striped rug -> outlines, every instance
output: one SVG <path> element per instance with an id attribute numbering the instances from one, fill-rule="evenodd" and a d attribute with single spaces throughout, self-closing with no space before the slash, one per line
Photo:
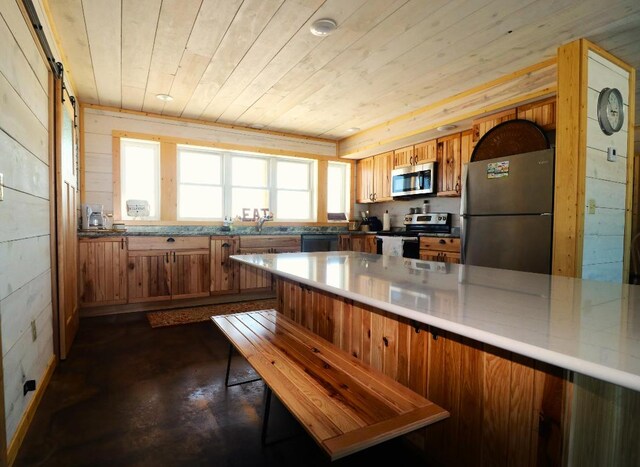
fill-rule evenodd
<path id="1" fill-rule="evenodd" d="M 146 316 L 152 328 L 171 326 L 199 322 L 208 321 L 212 315 L 218 315 L 249 311 L 277 308 L 277 299 L 265 299 L 261 300 L 228 303 L 224 304 L 208 305 L 186 308 L 162 311 L 147 312 Z"/>

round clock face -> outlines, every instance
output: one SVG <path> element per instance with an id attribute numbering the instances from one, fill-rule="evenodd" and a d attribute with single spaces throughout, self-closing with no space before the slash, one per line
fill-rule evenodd
<path id="1" fill-rule="evenodd" d="M 598 114 L 598 121 L 603 132 L 608 135 L 610 135 L 621 130 L 624 122 L 624 105 L 621 93 L 617 88 L 603 88 L 599 95 L 597 108 Z"/>

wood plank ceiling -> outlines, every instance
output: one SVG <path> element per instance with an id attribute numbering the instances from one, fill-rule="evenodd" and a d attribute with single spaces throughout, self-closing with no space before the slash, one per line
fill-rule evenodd
<path id="1" fill-rule="evenodd" d="M 640 2 L 636 0 L 614 1 L 588 0 L 122 0 L 45 0 L 68 64 L 68 70 L 82 102 L 336 139 L 347 137 L 349 127 L 365 129 L 415 109 L 554 56 L 559 45 L 585 36 L 637 67 L 640 63 Z M 339 25 L 334 34 L 322 38 L 309 34 L 310 23 L 321 18 L 333 18 Z M 156 98 L 156 94 L 170 94 L 175 99 L 165 103 Z"/>

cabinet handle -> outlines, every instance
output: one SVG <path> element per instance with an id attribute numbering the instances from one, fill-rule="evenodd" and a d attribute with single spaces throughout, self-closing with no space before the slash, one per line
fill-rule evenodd
<path id="1" fill-rule="evenodd" d="M 121 249 L 124 249 L 124 238 L 122 238 L 120 244 L 121 242 Z"/>
<path id="2" fill-rule="evenodd" d="M 229 248 L 230 246 L 230 244 L 225 242 L 226 243 L 224 243 L 220 246 L 223 248 Z"/>
<path id="3" fill-rule="evenodd" d="M 168 237 L 166 241 L 170 243 L 176 242 L 174 241 L 176 240 L 172 237 Z"/>
<path id="4" fill-rule="evenodd" d="M 441 244 L 446 244 L 446 241 L 444 239 L 440 239 L 439 242 Z"/>
<path id="5" fill-rule="evenodd" d="M 169 262 L 169 252 L 166 252 L 165 255 L 165 259 L 168 264 Z"/>
<path id="6" fill-rule="evenodd" d="M 174 250 L 173 255 L 173 261 L 175 264 L 176 260 L 176 253 Z"/>

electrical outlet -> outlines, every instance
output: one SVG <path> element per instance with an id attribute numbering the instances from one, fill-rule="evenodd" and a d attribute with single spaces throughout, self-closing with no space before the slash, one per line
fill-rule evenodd
<path id="1" fill-rule="evenodd" d="M 596 203 L 595 199 L 589 199 L 588 202 L 588 214 L 595 214 L 596 210 Z"/>
<path id="2" fill-rule="evenodd" d="M 613 147 L 608 147 L 607 150 L 607 161 L 611 162 L 615 162 L 617 157 L 617 152 L 615 148 Z"/>
<path id="3" fill-rule="evenodd" d="M 35 342 L 37 338 L 37 331 L 36 322 L 37 321 L 33 320 L 31 322 L 31 328 L 32 342 Z"/>
<path id="4" fill-rule="evenodd" d="M 3 173 L 0 173 L 0 201 L 3 201 L 4 197 L 4 181 Z"/>

